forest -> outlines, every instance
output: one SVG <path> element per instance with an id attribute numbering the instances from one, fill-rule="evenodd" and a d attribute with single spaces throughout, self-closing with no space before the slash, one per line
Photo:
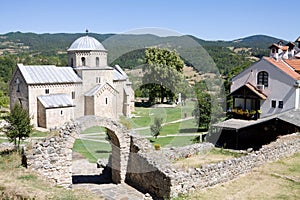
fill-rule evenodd
<path id="1" fill-rule="evenodd" d="M 53 34 L 41 34 L 29 33 L 13 32 L 1 35 L 0 36 L 0 106 L 4 106 L 7 102 L 9 90 L 8 85 L 14 69 L 17 63 L 22 63 L 25 65 L 46 65 L 67 66 L 67 49 L 74 40 L 83 35 L 78 33 L 74 34 L 61 33 Z M 258 59 L 264 56 L 268 55 L 268 45 L 279 40 L 268 36 L 257 35 L 232 41 L 208 41 L 202 40 L 193 36 L 187 36 L 199 43 L 212 59 L 217 68 L 217 71 L 206 67 L 211 63 L 200 62 L 192 63 L 185 58 L 193 59 L 193 56 L 198 56 L 194 53 L 199 49 L 193 47 L 184 49 L 180 52 L 186 57 L 181 57 L 187 65 L 191 66 L 201 73 L 211 72 L 215 73 L 218 72 L 224 79 L 226 92 L 228 92 L 230 78 L 248 66 L 255 61 L 253 57 Z M 135 49 L 125 53 L 118 57 L 112 59 L 108 58 L 110 65 L 118 64 L 125 69 L 132 69 L 145 63 L 145 49 L 148 49 L 147 45 L 154 44 L 158 45 L 178 40 L 178 44 L 184 36 L 173 37 L 160 37 L 152 35 L 122 35 L 119 37 L 127 41 L 126 45 L 129 46 L 134 42 Z M 107 50 L 113 54 L 118 56 L 118 51 L 122 51 L 123 46 L 118 46 L 118 40 L 112 41 L 114 34 L 103 34 L 89 33 L 90 36 L 94 37 L 104 44 L 107 44 Z M 234 51 L 239 48 L 244 48 L 248 50 Z M 110 43 L 105 42 L 110 40 Z"/>

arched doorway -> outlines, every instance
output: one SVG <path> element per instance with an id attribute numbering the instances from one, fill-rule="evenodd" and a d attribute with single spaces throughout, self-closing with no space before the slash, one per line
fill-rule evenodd
<path id="1" fill-rule="evenodd" d="M 79 124 L 77 134 L 87 129 L 93 127 L 98 126 L 104 127 L 111 146 L 111 154 L 108 162 L 108 166 L 111 171 L 111 179 L 113 183 L 121 183 L 125 182 L 125 179 L 129 155 L 130 147 L 130 137 L 127 131 L 129 131 L 116 122 L 111 119 L 94 116 L 85 116 L 75 121 Z"/>
<path id="2" fill-rule="evenodd" d="M 80 137 L 75 140 L 72 151 L 72 184 L 82 184 L 86 183 L 101 184 L 112 183 L 111 176 L 111 167 L 108 162 L 111 157 L 112 151 L 112 145 L 110 138 L 107 133 L 107 129 L 103 127 L 99 126 L 95 126 L 87 129 L 80 133 Z"/>
<path id="3" fill-rule="evenodd" d="M 40 141 L 33 143 L 31 147 L 24 152 L 24 156 L 26 157 L 26 166 L 44 175 L 49 179 L 53 181 L 58 185 L 65 187 L 72 187 L 72 151 L 75 141 L 79 136 L 81 131 L 94 126 L 101 126 L 107 128 L 107 133 L 111 140 L 111 146 L 112 146 L 110 166 L 111 170 L 111 179 L 113 183 L 124 183 L 126 175 L 127 168 L 130 150 L 130 137 L 127 129 L 112 119 L 95 116 L 84 116 L 71 123 L 65 125 L 55 130 L 46 138 Z"/>

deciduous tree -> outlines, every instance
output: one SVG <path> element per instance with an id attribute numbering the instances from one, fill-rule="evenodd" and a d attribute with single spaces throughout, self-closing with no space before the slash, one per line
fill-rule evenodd
<path id="1" fill-rule="evenodd" d="M 183 84 L 182 84 L 185 80 L 182 72 L 184 64 L 183 60 L 180 57 L 176 52 L 165 49 L 154 48 L 150 48 L 146 50 L 144 71 L 146 72 L 143 78 L 143 82 L 144 86 L 143 87 L 149 90 L 149 95 L 150 101 L 153 101 L 155 97 L 160 97 L 162 104 L 165 97 L 173 98 L 176 92 L 182 92 L 183 88 Z"/>

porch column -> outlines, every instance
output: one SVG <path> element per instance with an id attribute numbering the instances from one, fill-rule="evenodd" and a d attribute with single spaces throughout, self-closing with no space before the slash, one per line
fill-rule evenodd
<path id="1" fill-rule="evenodd" d="M 300 96 L 299 91 L 299 87 L 297 87 L 295 93 L 295 97 L 296 95 L 295 100 L 295 109 L 298 109 L 299 107 L 299 94 Z"/>

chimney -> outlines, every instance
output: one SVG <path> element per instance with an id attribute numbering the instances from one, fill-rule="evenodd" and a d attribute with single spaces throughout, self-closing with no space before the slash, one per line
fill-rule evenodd
<path id="1" fill-rule="evenodd" d="M 270 51 L 270 57 L 274 58 L 274 59 L 278 60 L 278 52 L 279 54 L 278 50 L 281 48 L 276 44 L 274 43 L 269 47 Z"/>
<path id="2" fill-rule="evenodd" d="M 300 48 L 300 35 L 296 40 L 295 42 L 298 43 L 298 48 Z"/>

